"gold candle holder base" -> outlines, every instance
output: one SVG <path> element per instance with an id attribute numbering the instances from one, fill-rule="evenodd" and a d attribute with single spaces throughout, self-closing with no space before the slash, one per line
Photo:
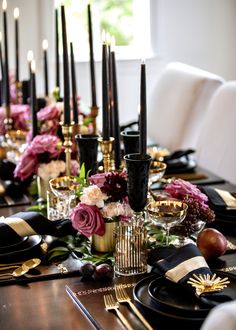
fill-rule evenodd
<path id="1" fill-rule="evenodd" d="M 17 102 L 18 104 L 22 104 L 22 83 L 20 81 L 16 81 L 15 84 L 16 84 L 17 98 Z"/>
<path id="2" fill-rule="evenodd" d="M 12 130 L 13 124 L 13 120 L 14 119 L 10 118 L 10 107 L 6 107 L 6 118 L 4 120 L 4 124 L 6 133 L 7 133 Z"/>
<path id="3" fill-rule="evenodd" d="M 109 140 L 103 140 L 103 138 L 99 136 L 98 141 L 100 145 L 103 156 L 103 172 L 109 172 L 113 170 L 113 165 L 114 163 L 112 161 L 112 150 L 114 139 L 113 137 L 110 137 Z"/>
<path id="4" fill-rule="evenodd" d="M 61 123 L 60 124 L 62 128 L 62 133 L 64 138 L 64 142 L 63 145 L 65 148 L 66 167 L 66 175 L 69 176 L 70 176 L 70 165 L 71 161 L 72 143 L 73 129 L 74 123 L 72 122 L 71 124 L 67 124 Z"/>
<path id="5" fill-rule="evenodd" d="M 96 106 L 91 106 L 91 116 L 93 119 L 92 123 L 93 125 L 93 130 L 92 134 L 97 134 L 97 129 L 96 120 L 98 113 L 98 109 L 100 109 Z"/>

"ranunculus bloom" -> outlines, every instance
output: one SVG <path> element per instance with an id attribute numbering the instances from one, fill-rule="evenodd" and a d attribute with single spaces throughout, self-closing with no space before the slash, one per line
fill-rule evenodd
<path id="1" fill-rule="evenodd" d="M 100 173 L 93 175 L 90 177 L 89 176 L 89 180 L 90 184 L 97 185 L 100 189 L 103 186 L 106 179 L 106 176 L 110 173 L 108 172 L 104 173 Z"/>
<path id="2" fill-rule="evenodd" d="M 105 234 L 105 225 L 104 220 L 100 212 L 99 208 L 95 206 L 91 206 L 81 203 L 79 203 L 72 211 L 72 212 L 70 216 L 72 222 L 72 226 L 82 234 L 86 236 L 87 237 L 89 237 L 95 234 L 102 236 Z"/>
<path id="3" fill-rule="evenodd" d="M 83 193 L 80 197 L 81 202 L 86 204 L 89 205 L 94 205 L 100 208 L 104 207 L 104 200 L 108 199 L 107 198 L 107 195 L 102 193 L 102 192 L 99 187 L 95 185 L 92 185 L 83 189 Z"/>
<path id="4" fill-rule="evenodd" d="M 123 214 L 124 210 L 122 204 L 118 202 L 112 202 L 107 204 L 102 208 L 101 212 L 104 218 L 108 218 L 117 217 Z"/>
<path id="5" fill-rule="evenodd" d="M 168 193 L 173 197 L 178 199 L 183 200 L 183 198 L 187 196 L 198 200 L 202 205 L 202 206 L 207 207 L 206 203 L 208 202 L 208 197 L 200 191 L 196 185 L 191 184 L 191 183 L 181 179 L 175 179 L 175 180 L 168 184 L 166 186 L 164 190 Z"/>

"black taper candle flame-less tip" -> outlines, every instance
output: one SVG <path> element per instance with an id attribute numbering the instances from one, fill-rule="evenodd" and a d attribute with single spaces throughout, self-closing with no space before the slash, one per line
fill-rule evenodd
<path id="1" fill-rule="evenodd" d="M 0 60 L 1 74 L 2 79 L 3 81 L 4 69 L 3 61 L 2 46 L 2 34 L 0 31 Z"/>
<path id="2" fill-rule="evenodd" d="M 69 68 L 68 58 L 67 39 L 66 23 L 65 14 L 65 10 L 63 5 L 61 5 L 61 14 L 62 32 L 63 52 L 63 66 L 64 86 L 64 124 L 69 125 L 71 124 L 70 107 L 70 97 Z"/>
<path id="3" fill-rule="evenodd" d="M 3 14 L 3 20 L 4 40 L 4 53 L 5 57 L 4 70 L 4 101 L 5 105 L 9 110 L 10 102 L 10 94 L 9 77 L 8 58 L 8 41 L 7 22 L 7 1 L 5 0 L 3 0 L 2 4 Z M 6 114 L 9 119 L 10 117 L 10 110 L 9 113 Z"/>
<path id="4" fill-rule="evenodd" d="M 113 110 L 112 108 L 113 118 L 114 118 L 112 122 L 114 126 L 112 130 L 114 133 L 113 135 L 115 140 L 114 141 L 115 164 L 117 171 L 120 167 L 121 163 L 121 159 L 120 138 L 120 131 L 119 114 L 118 99 L 117 84 L 116 67 L 115 52 L 114 48 L 115 46 L 115 42 L 114 38 L 115 37 L 111 38 L 111 54 L 110 52 L 111 60 L 112 84 L 111 83 L 112 94 L 112 103 L 111 103 Z"/>
<path id="5" fill-rule="evenodd" d="M 76 79 L 75 68 L 74 58 L 73 45 L 71 41 L 70 43 L 70 52 L 71 62 L 70 60 L 71 66 L 71 77 L 72 95 L 73 113 L 73 120 L 75 124 L 78 124 L 78 112 L 77 95 Z"/>
<path id="6" fill-rule="evenodd" d="M 93 40 L 92 21 L 90 4 L 88 4 L 88 20 L 89 38 L 90 57 L 90 66 L 91 84 L 91 89 L 92 103 L 92 107 L 97 107 L 96 96 L 96 87 L 95 74 L 94 61 L 93 44 Z"/>
<path id="7" fill-rule="evenodd" d="M 55 53 L 56 71 L 56 78 L 55 76 L 56 82 L 56 87 L 58 87 L 60 92 L 60 73 L 59 56 L 59 43 L 58 26 L 58 10 L 56 7 L 55 12 Z"/>
<path id="8" fill-rule="evenodd" d="M 30 88 L 30 104 L 32 120 L 32 138 L 34 138 L 37 134 L 38 133 L 37 126 L 37 105 L 36 88 L 35 73 L 36 69 L 35 66 L 35 62 L 33 59 L 31 62 L 31 69 Z"/>
<path id="9" fill-rule="evenodd" d="M 42 46 L 43 50 L 44 62 L 44 80 L 45 94 L 46 98 L 49 94 L 48 85 L 48 65 L 47 54 L 48 46 L 48 42 L 47 40 L 43 40 Z"/>
<path id="10" fill-rule="evenodd" d="M 18 25 L 19 17 L 19 9 L 17 8 L 14 9 L 15 28 L 15 80 L 18 81 L 19 81 L 19 29 Z"/>
<path id="11" fill-rule="evenodd" d="M 109 127 L 109 90 L 108 71 L 108 59 L 107 46 L 105 40 L 104 33 L 103 36 L 102 55 L 102 94 L 103 114 L 103 118 L 102 116 L 103 122 L 103 140 L 109 140 L 110 136 Z"/>
<path id="12" fill-rule="evenodd" d="M 146 88 L 146 67 L 144 62 L 142 62 L 141 65 L 140 94 L 140 117 L 139 121 L 140 139 L 140 144 L 139 142 L 140 152 L 141 158 L 144 159 L 146 154 L 147 144 L 147 127 L 146 120 L 147 122 L 146 115 Z"/>

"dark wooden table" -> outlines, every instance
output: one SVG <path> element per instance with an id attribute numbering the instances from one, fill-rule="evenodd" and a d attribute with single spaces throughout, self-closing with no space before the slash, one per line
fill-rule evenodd
<path id="1" fill-rule="evenodd" d="M 22 329 L 26 330 L 30 329 L 39 330 L 58 330 L 62 329 L 71 330 L 77 329 L 84 330 L 94 329 L 91 323 L 79 309 L 66 292 L 65 287 L 67 285 L 71 286 L 80 285 L 81 278 L 77 276 L 58 279 L 46 280 L 28 283 L 0 286 L 0 329 L 5 330 L 9 330 Z M 9 216 L 22 210 L 22 206 L 17 207 L 5 208 L 0 209 L 0 215 Z M 122 323 L 117 323 L 115 327 L 111 325 L 108 317 L 107 326 L 103 328 L 106 330 L 123 329 Z M 219 185 L 219 187 L 231 190 L 236 191 L 232 185 Z M 231 254 L 231 260 L 234 262 L 236 254 Z M 93 288 L 93 282 L 91 282 L 91 288 Z M 103 304 L 102 300 L 99 304 Z"/>

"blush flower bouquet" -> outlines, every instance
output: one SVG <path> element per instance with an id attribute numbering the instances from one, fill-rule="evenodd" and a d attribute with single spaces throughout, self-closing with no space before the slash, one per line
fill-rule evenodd
<path id="1" fill-rule="evenodd" d="M 127 179 L 125 171 L 121 173 L 115 172 L 109 172 L 107 173 L 95 174 L 89 178 L 89 186 L 84 187 L 79 198 L 80 200 L 76 207 L 72 210 L 71 215 L 72 226 L 82 234 L 88 238 L 94 234 L 101 236 L 105 235 L 105 222 L 127 221 L 132 217 L 132 211 L 128 203 L 127 190 Z"/>
<path id="2" fill-rule="evenodd" d="M 185 218 L 181 223 L 179 227 L 181 230 L 183 235 L 187 237 L 191 235 L 199 229 L 199 222 L 209 223 L 215 220 L 215 215 L 213 210 L 211 210 L 207 203 L 208 203 L 208 197 L 203 193 L 200 190 L 197 186 L 186 181 L 181 179 L 175 179 L 170 183 L 165 186 L 164 191 L 169 197 L 167 198 L 182 200 L 188 205 L 188 209 L 187 214 Z"/>
<path id="3" fill-rule="evenodd" d="M 65 162 L 59 159 L 62 149 L 62 143 L 60 139 L 56 136 L 45 134 L 43 135 L 38 135 L 34 138 L 29 146 L 25 150 L 21 156 L 18 162 L 14 172 L 14 176 L 19 178 L 23 181 L 35 174 L 37 174 L 41 177 L 46 180 L 57 177 L 60 173 L 64 173 L 66 167 Z M 79 166 L 78 162 L 74 159 L 71 163 L 71 175 L 77 175 Z"/>

